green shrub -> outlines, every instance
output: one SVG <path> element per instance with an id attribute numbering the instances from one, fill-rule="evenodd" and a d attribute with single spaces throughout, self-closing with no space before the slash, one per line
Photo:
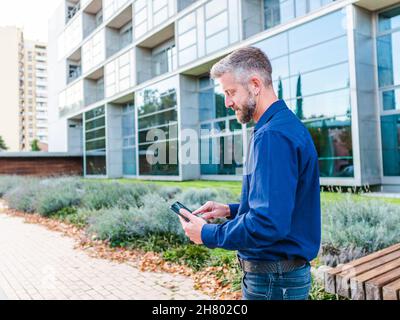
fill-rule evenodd
<path id="1" fill-rule="evenodd" d="M 90 218 L 98 214 L 98 210 L 92 210 L 84 208 L 78 208 L 74 210 L 73 210 L 68 214 L 61 216 L 61 219 L 66 222 L 74 225 L 80 228 L 85 228 L 88 226 Z"/>
<path id="2" fill-rule="evenodd" d="M 178 217 L 171 212 L 169 208 L 169 204 L 157 194 L 149 194 L 142 197 L 143 206 L 139 208 L 134 207 L 127 209 L 111 208 L 113 209 L 101 209 L 98 214 L 90 218 L 88 231 L 94 234 L 100 239 L 109 241 L 115 245 L 124 244 L 135 241 L 139 238 L 145 238 L 151 235 L 174 235 L 183 241 L 186 238 L 183 231 Z"/>
<path id="3" fill-rule="evenodd" d="M 338 263 L 344 263 L 369 253 L 382 249 L 400 241 L 400 206 L 392 204 L 379 200 L 370 200 L 354 201 L 350 195 L 346 195 L 343 201 L 331 202 L 323 207 L 322 236 L 322 260 L 329 265 L 334 266 Z"/>
<path id="4" fill-rule="evenodd" d="M 184 191 L 180 194 L 178 194 L 176 198 L 184 204 L 190 209 L 195 209 L 206 203 L 208 201 L 215 201 L 220 203 L 224 203 L 237 202 L 238 200 L 234 194 L 228 190 L 224 189 L 195 189 L 191 188 Z"/>
<path id="5" fill-rule="evenodd" d="M 151 234 L 144 238 L 138 238 L 131 242 L 125 245 L 131 248 L 138 248 L 143 250 L 146 252 L 156 252 L 161 253 L 176 247 L 188 242 L 180 236 L 172 234 Z"/>
<path id="6" fill-rule="evenodd" d="M 9 207 L 16 210 L 28 213 L 34 213 L 36 209 L 35 202 L 36 196 L 37 194 L 38 180 L 31 178 L 27 178 L 24 182 L 10 189 L 5 193 L 4 198 L 6 200 Z"/>
<path id="7" fill-rule="evenodd" d="M 201 269 L 206 266 L 210 258 L 210 251 L 207 247 L 190 244 L 173 249 L 171 249 L 163 253 L 163 257 L 166 261 L 170 261 L 176 263 L 184 264 L 192 268 L 197 271 Z"/>
<path id="8" fill-rule="evenodd" d="M 89 182 L 85 184 L 85 192 L 82 201 L 83 206 L 89 209 L 98 210 L 104 208 L 115 208 L 127 209 L 131 207 L 139 207 L 143 205 L 141 198 L 146 194 L 151 192 L 151 190 L 157 188 L 153 186 L 142 184 L 136 184 L 124 185 L 117 183 L 107 183 Z"/>
<path id="9" fill-rule="evenodd" d="M 0 198 L 2 198 L 7 192 L 16 187 L 19 185 L 23 184 L 24 180 L 24 178 L 19 176 L 0 176 Z"/>
<path id="10" fill-rule="evenodd" d="M 158 189 L 157 193 L 164 199 L 168 201 L 173 199 L 175 197 L 180 193 L 183 191 L 178 187 L 162 187 Z"/>
<path id="11" fill-rule="evenodd" d="M 39 183 L 37 192 L 35 196 L 35 211 L 41 215 L 48 216 L 55 214 L 61 210 L 70 207 L 74 207 L 79 205 L 82 197 L 81 185 L 79 180 L 71 179 L 67 179 L 48 180 L 44 180 Z"/>

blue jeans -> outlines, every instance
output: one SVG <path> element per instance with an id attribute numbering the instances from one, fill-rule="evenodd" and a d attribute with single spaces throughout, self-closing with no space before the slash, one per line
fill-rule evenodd
<path id="1" fill-rule="evenodd" d="M 242 280 L 242 292 L 243 300 L 307 300 L 311 287 L 311 265 L 308 263 L 303 266 L 298 268 L 293 271 L 284 273 L 283 272 L 275 273 L 263 273 L 265 274 L 244 272 Z"/>

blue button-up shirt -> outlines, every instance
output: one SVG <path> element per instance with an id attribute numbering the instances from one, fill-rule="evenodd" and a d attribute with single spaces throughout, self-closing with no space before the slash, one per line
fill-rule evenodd
<path id="1" fill-rule="evenodd" d="M 244 171 L 241 199 L 240 204 L 230 204 L 231 219 L 223 224 L 204 224 L 201 235 L 204 245 L 210 248 L 223 248 L 229 250 L 237 250 L 240 257 L 245 260 L 253 260 L 274 261 L 301 258 L 310 261 L 316 257 L 320 248 L 321 233 L 320 188 L 319 179 L 318 156 L 311 136 L 306 128 L 302 123 L 286 105 L 284 101 L 280 100 L 270 106 L 260 119 L 255 128 L 251 140 Z"/>

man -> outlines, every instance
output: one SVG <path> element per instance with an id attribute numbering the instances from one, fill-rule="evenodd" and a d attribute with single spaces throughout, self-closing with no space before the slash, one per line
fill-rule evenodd
<path id="1" fill-rule="evenodd" d="M 272 85 L 272 68 L 269 59 L 260 49 L 247 47 L 235 51 L 212 67 L 211 76 L 219 82 L 224 90 L 226 107 L 234 110 L 240 123 L 247 123 L 252 120 L 256 123 L 245 168 L 240 204 L 227 205 L 209 202 L 191 214 L 184 210 L 180 211 L 190 219 L 189 224 L 181 218 L 181 222 L 187 236 L 197 244 L 203 244 L 210 248 L 223 248 L 229 250 L 238 250 L 239 262 L 244 273 L 242 281 L 243 299 L 264 299 L 268 300 L 295 299 L 307 299 L 311 286 L 310 261 L 316 257 L 320 246 L 321 228 L 319 172 L 317 154 L 310 134 L 300 120 L 289 110 L 284 101 L 278 100 Z M 208 220 L 222 217 L 230 218 L 225 224 L 207 224 L 204 219 Z"/>

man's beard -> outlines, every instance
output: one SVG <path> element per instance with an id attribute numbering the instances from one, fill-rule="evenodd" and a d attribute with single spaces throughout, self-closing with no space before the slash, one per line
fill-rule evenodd
<path id="1" fill-rule="evenodd" d="M 240 108 L 241 113 L 238 117 L 238 121 L 243 124 L 246 124 L 250 122 L 253 118 L 253 116 L 255 112 L 257 103 L 256 103 L 254 95 L 249 91 L 249 96 L 247 100 L 247 103 L 243 105 L 241 109 Z"/>

